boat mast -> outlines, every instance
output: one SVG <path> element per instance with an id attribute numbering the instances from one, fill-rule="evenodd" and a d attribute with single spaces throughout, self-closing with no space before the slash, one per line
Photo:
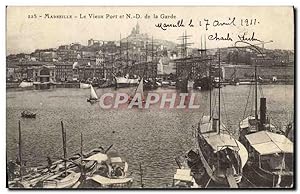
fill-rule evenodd
<path id="1" fill-rule="evenodd" d="M 210 110 L 209 108 L 210 112 L 210 119 L 211 121 L 212 113 L 212 98 L 211 100 L 212 96 L 212 89 L 213 88 L 209 88 L 209 96 Z M 210 63 L 209 66 L 209 87 L 211 87 L 212 82 L 211 79 L 211 62 L 208 63 Z"/>
<path id="2" fill-rule="evenodd" d="M 65 176 L 67 175 L 66 170 L 67 170 L 66 159 L 67 161 L 67 157 L 66 142 L 66 133 L 64 128 L 63 121 L 61 121 L 62 134 L 63 146 L 64 161 L 65 172 Z"/>
<path id="3" fill-rule="evenodd" d="M 140 184 L 142 189 L 144 187 L 143 178 L 143 170 L 140 162 L 139 164 L 140 178 Z"/>
<path id="4" fill-rule="evenodd" d="M 20 169 L 20 173 L 21 181 L 23 177 L 22 176 L 22 143 L 21 132 L 21 128 L 20 119 L 19 122 L 19 155 Z"/>
<path id="5" fill-rule="evenodd" d="M 212 92 L 211 83 L 212 85 L 211 81 L 212 83 L 211 78 L 211 62 L 209 62 L 209 96 L 210 110 L 209 108 L 210 112 L 210 121 L 212 117 Z M 206 35 L 204 37 L 204 56 L 206 60 L 206 58 Z M 202 49 L 202 35 L 201 37 L 201 51 Z"/>
<path id="6" fill-rule="evenodd" d="M 154 81 L 154 72 L 153 68 L 154 66 L 153 62 L 154 58 L 154 48 L 153 35 L 152 37 L 152 41 L 151 56 L 151 68 L 152 72 L 151 70 L 152 78 L 153 80 L 151 81 Z"/>
<path id="7" fill-rule="evenodd" d="M 257 66 L 255 63 L 255 119 L 257 122 L 258 118 L 258 107 L 257 109 L 258 100 L 257 97 L 258 99 L 257 93 L 257 89 L 258 85 L 257 80 Z"/>
<path id="8" fill-rule="evenodd" d="M 122 38 L 121 33 L 120 34 L 120 59 L 121 59 L 122 55 L 122 40 L 121 42 Z M 120 61 L 121 61 L 121 60 L 120 60 Z"/>
<path id="9" fill-rule="evenodd" d="M 219 119 L 218 126 L 218 134 L 220 133 L 221 121 L 220 104 L 221 106 L 221 72 L 220 57 L 220 49 L 217 51 L 219 51 L 218 53 L 218 57 L 219 65 L 218 63 L 219 67 L 219 76 L 218 91 L 219 95 L 218 102 L 218 115 Z"/>
<path id="10" fill-rule="evenodd" d="M 128 62 L 129 58 L 129 50 L 128 37 L 126 39 L 127 43 L 126 44 L 126 65 L 128 69 L 128 64 L 129 60 Z"/>
<path id="11" fill-rule="evenodd" d="M 81 163 L 82 165 L 83 155 L 83 137 L 81 132 L 81 137 L 80 141 L 81 139 L 80 144 L 81 142 L 80 149 L 81 159 Z"/>

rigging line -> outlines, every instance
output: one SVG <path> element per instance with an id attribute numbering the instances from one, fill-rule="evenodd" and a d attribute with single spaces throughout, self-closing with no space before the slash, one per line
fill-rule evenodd
<path id="1" fill-rule="evenodd" d="M 229 122 L 228 115 L 226 109 L 225 100 L 224 93 L 221 93 L 222 97 L 223 105 L 224 109 L 225 119 L 228 127 L 229 126 L 231 126 L 231 124 Z M 230 129 L 231 127 L 228 128 Z"/>
<path id="2" fill-rule="evenodd" d="M 248 178 L 243 175 L 243 179 L 244 177 L 248 183 L 249 182 L 252 186 L 257 187 L 256 185 L 251 182 Z"/>
<path id="3" fill-rule="evenodd" d="M 211 109 L 212 107 L 211 112 L 211 117 L 213 117 L 215 110 L 216 103 L 215 102 L 215 93 L 216 92 L 212 91 L 212 102 L 211 100 L 212 104 L 212 105 Z"/>
<path id="4" fill-rule="evenodd" d="M 250 107 L 250 115 L 255 115 L 255 113 L 253 113 L 255 109 L 255 97 L 256 98 L 255 94 L 256 86 L 254 86 L 252 90 L 252 94 L 250 95 L 252 95 L 250 99 L 251 106 Z M 251 101 L 251 99 L 254 99 L 254 100 Z"/>
<path id="5" fill-rule="evenodd" d="M 251 97 L 251 93 L 252 89 L 251 91 L 252 85 L 250 85 L 250 87 L 248 95 L 246 102 L 245 109 L 244 108 L 243 118 L 241 119 L 244 119 L 246 114 L 247 108 L 249 101 L 250 95 Z"/>
<path id="6" fill-rule="evenodd" d="M 55 155 L 56 154 L 60 151 L 62 151 L 63 146 L 60 147 L 56 150 L 57 151 L 50 155 Z M 78 135 L 80 134 L 76 135 L 70 138 L 66 143 L 66 144 L 73 140 L 75 137 L 80 136 Z"/>
<path id="7" fill-rule="evenodd" d="M 269 114 L 267 114 L 267 115 L 271 122 L 272 119 L 273 123 L 271 124 L 274 124 L 277 129 L 281 130 L 279 126 L 280 125 L 282 125 L 282 123 L 278 122 L 277 124 L 274 118 L 273 120 L 273 117 Z M 279 124 L 278 125 L 278 123 L 279 123 Z"/>
<path id="8" fill-rule="evenodd" d="M 217 102 L 216 98 L 216 94 L 214 90 L 213 93 L 213 98 L 214 102 L 213 100 L 213 105 L 212 118 L 213 116 L 216 111 L 216 103 L 217 105 L 216 100 Z"/>
<path id="9" fill-rule="evenodd" d="M 270 99 L 267 100 L 271 103 L 273 103 L 279 105 L 281 107 L 282 107 L 284 114 L 288 114 L 287 115 L 291 112 L 290 111 L 286 104 L 284 105 L 281 103 L 277 101 Z M 273 111 L 268 111 L 271 112 Z"/>
<path id="10" fill-rule="evenodd" d="M 263 85 L 259 85 L 259 88 L 261 97 L 264 97 L 262 86 Z"/>
<path id="11" fill-rule="evenodd" d="M 81 148 L 76 146 L 75 148 L 70 151 L 70 155 L 72 155 L 80 153 L 81 152 L 79 152 Z M 85 146 L 94 142 L 98 140 L 97 139 L 93 139 L 93 140 L 88 142 L 88 144 L 83 144 L 82 148 L 83 147 L 85 147 Z M 55 155 L 57 152 L 53 154 L 53 157 L 57 156 Z M 60 151 L 59 149 L 58 151 Z"/>

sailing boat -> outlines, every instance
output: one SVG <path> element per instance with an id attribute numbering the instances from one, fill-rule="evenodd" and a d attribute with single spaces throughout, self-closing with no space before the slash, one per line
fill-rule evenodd
<path id="1" fill-rule="evenodd" d="M 66 142 L 67 144 L 66 135 L 66 131 L 63 124 L 63 121 L 61 121 L 62 134 L 63 146 L 63 155 L 64 165 L 63 170 L 58 173 L 56 173 L 51 176 L 41 180 L 36 184 L 36 187 L 49 188 L 70 188 L 80 179 L 81 175 L 81 173 L 79 172 L 77 172 L 70 167 L 72 165 L 67 165 L 67 151 Z"/>
<path id="2" fill-rule="evenodd" d="M 91 98 L 87 99 L 87 102 L 93 103 L 98 101 L 98 97 L 92 85 L 90 87 L 90 97 Z"/>
<path id="3" fill-rule="evenodd" d="M 116 153 L 107 153 L 113 145 L 109 146 L 105 151 L 101 146 L 86 153 L 83 152 L 83 139 L 81 133 L 81 152 L 73 155 L 67 158 L 66 139 L 66 132 L 62 121 L 61 120 L 63 147 L 63 158 L 55 162 L 51 162 L 46 166 L 40 166 L 33 169 L 26 168 L 22 159 L 22 149 L 21 126 L 19 120 L 19 151 L 18 162 L 13 164 L 13 160 L 9 162 L 9 167 L 15 166 L 13 168 L 9 168 L 9 174 L 8 188 L 45 188 L 49 189 L 60 188 L 93 188 L 97 187 L 106 188 L 114 188 L 119 187 L 126 188 L 131 187 L 133 181 L 128 172 L 128 163 Z"/>
<path id="4" fill-rule="evenodd" d="M 246 166 L 247 170 L 247 177 L 253 180 L 250 181 L 258 186 L 265 187 L 293 187 L 293 144 L 284 134 L 281 130 L 277 130 L 270 122 L 267 122 L 266 111 L 266 98 L 260 98 L 260 119 L 258 116 L 258 98 L 257 91 L 258 85 L 257 68 L 255 64 L 255 116 L 251 115 L 243 119 L 239 124 L 240 136 L 240 140 L 247 148 L 249 152 L 249 161 Z M 252 177 L 260 177 L 258 178 L 254 178 Z"/>
<path id="5" fill-rule="evenodd" d="M 140 94 L 142 102 L 143 103 L 145 103 L 144 90 L 143 82 L 143 78 L 142 78 L 139 83 L 139 84 L 134 93 L 134 95 L 131 95 L 128 100 L 129 104 L 135 97 L 137 99 L 134 101 L 138 101 L 137 95 L 135 94 Z"/>
<path id="6" fill-rule="evenodd" d="M 207 173 L 214 182 L 221 184 L 228 184 L 232 188 L 238 188 L 237 184 L 241 181 L 242 177 L 243 168 L 248 160 L 248 153 L 246 149 L 240 142 L 235 139 L 229 134 L 222 132 L 227 128 L 221 123 L 220 110 L 220 99 L 221 89 L 222 88 L 218 87 L 219 93 L 219 105 L 218 118 L 213 118 L 211 111 L 211 94 L 210 97 L 210 116 L 203 116 L 198 126 L 196 139 L 197 141 L 197 149 L 202 163 Z M 220 50 L 219 52 L 219 69 L 220 67 Z M 219 78 L 221 77 L 219 72 Z"/>

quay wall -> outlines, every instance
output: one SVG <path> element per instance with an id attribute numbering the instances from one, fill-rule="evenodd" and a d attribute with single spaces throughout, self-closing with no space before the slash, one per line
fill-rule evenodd
<path id="1" fill-rule="evenodd" d="M 277 77 L 277 79 L 286 79 L 293 80 L 294 78 L 294 67 L 292 66 L 279 66 L 277 67 L 257 67 L 257 75 L 265 79 L 272 79 L 273 76 Z M 243 79 L 248 79 L 254 76 L 254 67 L 252 66 L 224 66 L 225 76 L 225 80 L 230 80 L 232 75 L 236 68 L 236 78 Z"/>

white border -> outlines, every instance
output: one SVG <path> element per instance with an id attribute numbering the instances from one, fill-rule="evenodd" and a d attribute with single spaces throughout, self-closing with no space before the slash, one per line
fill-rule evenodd
<path id="1" fill-rule="evenodd" d="M 225 1 L 219 0 L 209 0 L 205 1 L 189 0 L 182 1 L 180 0 L 161 0 L 141 1 L 133 0 L 135 1 L 123 0 L 110 0 L 101 2 L 96 0 L 73 0 L 68 2 L 66 1 L 56 0 L 46 1 L 42 2 L 41 0 L 2 0 L 0 3 L 0 31 L 1 35 L 0 56 L 1 63 L 0 64 L 0 94 L 1 92 L 0 101 L 1 130 L 0 141 L 0 189 L 1 193 L 9 193 L 8 189 L 4 188 L 6 187 L 6 141 L 6 92 L 5 78 L 6 74 L 5 65 L 6 52 L 5 43 L 5 5 L 66 5 L 100 5 L 113 5 L 111 6 L 125 5 L 129 6 L 138 5 L 144 6 L 149 5 L 171 5 L 175 6 L 184 5 L 214 5 L 225 6 L 236 5 L 234 6 L 243 5 L 250 5 L 254 6 L 265 5 L 271 5 L 275 6 L 284 5 L 294 5 L 298 10 L 298 16 L 300 7 L 299 0 L 252 0 L 247 1 L 229 0 Z M 201 192 L 220 193 L 225 191 L 205 191 L 193 191 L 196 192 Z M 51 193 L 66 193 L 69 191 L 51 191 Z M 298 66 L 297 71 L 297 75 L 300 76 L 300 71 Z M 111 193 L 111 191 L 99 191 L 102 193 Z M 249 193 L 249 191 L 237 191 L 240 193 Z M 299 18 L 297 16 L 296 22 L 299 27 Z M 33 193 L 37 191 L 24 191 L 27 193 Z M 124 193 L 130 193 L 133 191 L 121 191 Z M 170 193 L 174 191 L 159 191 Z M 299 90 L 299 84 L 297 80 L 298 85 L 296 90 Z M 267 191 L 264 193 L 270 193 L 274 191 Z M 297 117 L 298 122 L 299 115 L 298 112 Z M 299 132 L 297 138 L 299 142 Z M 299 176 L 297 176 L 297 179 L 299 183 Z M 296 166 L 298 167 L 297 171 L 299 171 L 299 165 Z M 296 183 L 296 187 L 300 186 Z M 82 192 L 89 192 L 87 191 L 79 191 Z M 297 146 L 297 152 L 299 147 Z M 98 191 L 92 191 L 95 192 L 100 192 Z M 142 191 L 145 192 L 150 192 L 148 191 Z M 297 57 L 299 57 L 297 52 Z M 298 97 L 299 100 L 299 94 Z"/>

